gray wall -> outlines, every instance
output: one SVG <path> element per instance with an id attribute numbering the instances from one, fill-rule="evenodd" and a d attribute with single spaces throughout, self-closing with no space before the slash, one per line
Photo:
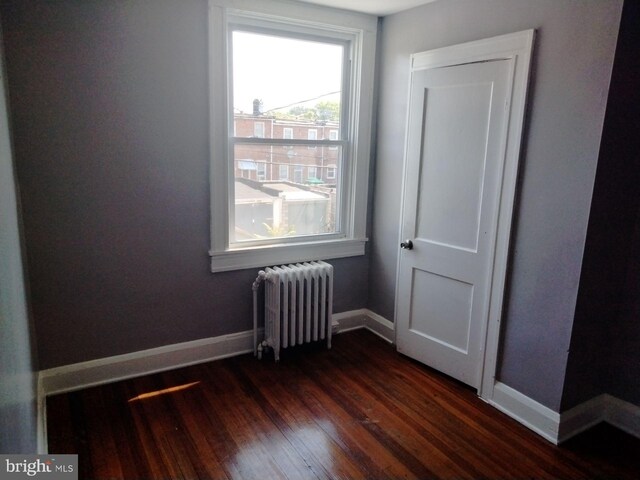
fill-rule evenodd
<path id="1" fill-rule="evenodd" d="M 21 187 L 33 314 L 38 336 L 48 340 L 39 344 L 39 358 L 42 369 L 169 344 L 252 329 L 251 285 L 258 269 L 215 274 L 209 272 L 209 176 L 207 54 L 207 0 L 55 1 L 5 1 L 2 9 L 17 172 Z M 366 307 L 368 291 L 368 256 L 333 261 L 336 273 L 334 312 Z"/>
<path id="2" fill-rule="evenodd" d="M 407 106 L 408 58 L 411 53 L 531 28 L 537 29 L 530 93 L 530 107 L 527 113 L 518 204 L 516 209 L 511 262 L 505 308 L 499 380 L 554 410 L 559 411 L 577 294 L 590 205 L 622 1 L 580 0 L 457 0 L 436 2 L 388 17 L 383 20 L 376 170 L 371 260 L 370 309 L 389 319 L 393 319 L 400 205 L 401 176 Z"/>
<path id="3" fill-rule="evenodd" d="M 640 3 L 627 1 L 624 6 L 618 39 L 597 171 L 570 350 L 562 402 L 563 409 L 572 407 L 601 393 L 610 393 L 640 405 L 640 325 L 638 321 L 640 311 L 640 206 L 640 135 L 640 93 L 636 79 L 640 77 L 640 38 L 637 33 L 640 22 Z"/>
<path id="4" fill-rule="evenodd" d="M 609 216 L 615 213 L 616 219 L 623 215 L 622 224 L 632 227 L 627 229 L 620 227 L 614 240 L 620 239 L 620 243 L 602 251 L 611 259 L 611 252 L 626 246 L 627 255 L 625 268 L 616 271 L 624 280 L 618 315 L 601 343 L 606 343 L 609 353 L 605 367 L 602 373 L 606 392 L 631 403 L 640 406 L 640 297 L 640 178 L 640 105 L 640 91 L 637 80 L 640 76 L 640 38 L 638 34 L 640 23 L 640 3 L 627 0 L 624 6 L 612 82 L 612 94 L 609 101 L 600 161 L 604 161 L 603 154 L 616 160 L 610 164 L 610 170 L 619 170 L 627 177 L 617 184 L 609 184 L 602 193 L 605 198 L 621 199 L 619 203 L 610 205 Z M 608 324 L 611 317 L 604 314 L 599 321 Z M 601 230 L 611 235 L 609 225 L 605 222 Z M 626 198 L 619 198 L 621 192 Z"/>
<path id="5" fill-rule="evenodd" d="M 618 319 L 611 327 L 606 338 L 610 352 L 604 375 L 606 392 L 621 399 L 634 404 L 640 406 L 640 345 L 640 291 L 640 202 L 637 206 L 634 234 L 632 238 L 626 275 L 626 284 L 624 292 L 625 300 Z M 636 162 L 638 161 L 637 152 L 636 148 Z M 635 143 L 639 143 L 636 138 Z"/>
<path id="6" fill-rule="evenodd" d="M 34 356 L 34 343 L 29 322 L 24 281 L 20 233 L 19 208 L 16 189 L 5 96 L 4 69 L 0 66 L 0 140 L 0 453 L 36 453 L 37 444 L 36 437 L 36 364 Z M 2 50 L 0 42 L 0 63 L 2 63 Z"/>

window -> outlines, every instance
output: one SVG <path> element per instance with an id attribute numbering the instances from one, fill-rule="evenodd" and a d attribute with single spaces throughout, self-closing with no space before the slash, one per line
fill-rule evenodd
<path id="1" fill-rule="evenodd" d="M 338 139 L 338 130 L 330 130 L 329 133 L 329 139 L 333 141 L 339 140 Z M 334 146 L 333 146 L 328 147 L 332 150 L 334 150 L 338 148 Z"/>
<path id="2" fill-rule="evenodd" d="M 336 179 L 336 166 L 334 165 L 330 165 L 327 167 L 327 171 L 326 178 L 331 180 Z"/>
<path id="3" fill-rule="evenodd" d="M 307 133 L 307 136 L 309 140 L 317 140 L 317 129 L 309 129 Z M 310 149 L 315 149 L 317 148 L 316 145 L 311 145 L 307 147 Z"/>
<path id="4" fill-rule="evenodd" d="M 342 13 L 298 4 L 294 12 L 284 4 L 267 0 L 245 0 L 243 7 L 269 11 L 269 15 L 227 8 L 226 0 L 210 0 L 211 151 L 212 271 L 221 271 L 324 258 L 336 258 L 364 254 L 372 104 L 373 64 L 377 23 L 375 17 L 357 14 L 345 19 Z M 325 160 L 326 150 L 317 146 L 331 148 L 332 177 L 330 185 L 316 186 L 330 174 Z M 245 158 L 255 158 L 255 176 L 246 176 L 249 163 L 238 165 Z M 319 139 L 318 130 L 325 132 L 326 124 L 333 125 L 329 137 Z M 273 135 L 284 122 L 282 137 Z M 221 105 L 226 105 L 226 120 L 221 117 Z M 301 132 L 294 138 L 294 130 Z"/>
<path id="5" fill-rule="evenodd" d="M 256 165 L 257 169 L 256 170 L 256 176 L 258 181 L 265 181 L 266 179 L 266 163 L 264 162 L 258 162 Z"/>
<path id="6" fill-rule="evenodd" d="M 265 127 L 264 122 L 254 122 L 254 137 L 259 138 L 264 138 L 265 134 Z"/>

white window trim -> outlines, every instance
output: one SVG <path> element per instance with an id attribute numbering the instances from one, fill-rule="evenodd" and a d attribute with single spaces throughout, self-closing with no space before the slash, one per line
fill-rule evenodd
<path id="1" fill-rule="evenodd" d="M 291 127 L 283 127 L 283 139 L 293 139 L 293 128 Z M 290 136 L 287 136 L 286 133 L 290 133 Z"/>
<path id="2" fill-rule="evenodd" d="M 336 179 L 337 167 L 335 164 L 328 164 L 327 167 L 326 178 L 330 180 L 332 180 Z M 329 174 L 329 172 L 332 172 L 332 175 Z"/>
<path id="3" fill-rule="evenodd" d="M 317 167 L 315 166 L 308 166 L 307 169 L 307 179 L 316 178 L 317 178 Z M 313 172 L 313 175 L 310 174 Z"/>
<path id="4" fill-rule="evenodd" d="M 366 241 L 367 200 L 373 100 L 373 87 L 377 17 L 302 3 L 296 4 L 274 0 L 209 0 L 209 50 L 211 167 L 210 171 L 211 193 L 211 267 L 213 272 L 233 270 L 309 260 L 338 258 L 363 255 Z M 349 185 L 346 201 L 348 208 L 343 210 L 343 232 L 335 235 L 313 237 L 313 242 L 299 237 L 289 243 L 233 248 L 229 246 L 229 187 L 234 175 L 228 164 L 228 138 L 231 125 L 227 116 L 229 101 L 227 94 L 228 72 L 227 58 L 228 24 L 231 19 L 259 25 L 265 21 L 275 22 L 292 31 L 306 31 L 311 28 L 330 35 L 338 33 L 352 42 L 350 78 L 354 87 L 348 100 L 351 113 L 350 124 L 342 127 L 350 129 L 351 142 L 346 153 L 351 160 L 342 173 L 344 185 Z"/>

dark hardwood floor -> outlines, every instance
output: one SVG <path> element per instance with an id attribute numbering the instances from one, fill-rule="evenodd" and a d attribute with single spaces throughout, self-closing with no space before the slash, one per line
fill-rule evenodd
<path id="1" fill-rule="evenodd" d="M 49 452 L 79 454 L 81 479 L 192 479 L 421 478 L 494 478 L 507 479 L 640 478 L 640 441 L 603 424 L 558 448 L 478 399 L 472 390 L 430 369 L 397 354 L 393 348 L 369 332 L 362 330 L 336 336 L 331 352 L 318 345 L 285 351 L 281 363 L 259 362 L 249 355 L 209 363 L 47 398 Z"/>

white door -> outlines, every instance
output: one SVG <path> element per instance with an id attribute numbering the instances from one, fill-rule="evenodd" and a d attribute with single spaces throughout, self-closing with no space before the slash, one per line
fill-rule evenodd
<path id="1" fill-rule="evenodd" d="M 512 73 L 511 59 L 498 59 L 487 61 L 412 71 L 407 145 L 402 230 L 403 243 L 399 263 L 396 342 L 399 351 L 476 388 L 480 385 L 489 303 L 506 144 L 506 128 L 508 120 Z"/>

